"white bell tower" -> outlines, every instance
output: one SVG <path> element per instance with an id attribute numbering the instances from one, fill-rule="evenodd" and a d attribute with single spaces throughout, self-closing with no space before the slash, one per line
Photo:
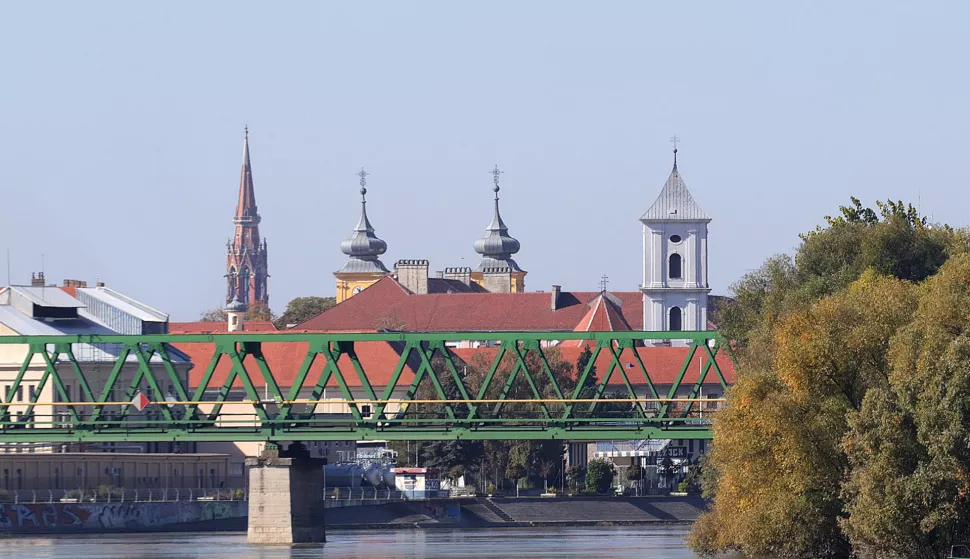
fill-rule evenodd
<path id="1" fill-rule="evenodd" d="M 707 245 L 709 217 L 693 199 L 678 171 L 676 140 L 675 136 L 674 161 L 672 171 L 656 201 L 640 218 L 643 225 L 643 280 L 640 288 L 643 295 L 644 329 L 648 331 L 694 331 L 707 329 L 708 301 L 708 262 Z M 687 345 L 687 340 L 674 340 L 671 345 Z"/>

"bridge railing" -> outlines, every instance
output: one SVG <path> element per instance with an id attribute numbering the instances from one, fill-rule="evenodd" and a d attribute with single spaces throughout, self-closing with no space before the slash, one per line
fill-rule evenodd
<path id="1" fill-rule="evenodd" d="M 109 491 L 94 489 L 76 488 L 78 489 L 20 489 L 0 491 L 0 503 L 21 504 L 56 503 L 102 503 L 149 502 L 210 501 L 241 501 L 248 500 L 248 490 L 244 488 L 230 489 L 180 488 L 169 488 L 133 489 L 113 488 Z"/>
<path id="2" fill-rule="evenodd" d="M 717 332 L 528 332 L 315 334 L 286 332 L 249 334 L 110 336 L 0 336 L 0 345 L 20 345 L 25 353 L 16 375 L 7 380 L 0 404 L 0 443 L 113 441 L 338 440 L 354 439 L 411 440 L 453 438 L 484 439 L 530 439 L 709 438 L 709 421 L 733 377 L 733 365 Z M 100 347 L 99 361 L 78 360 L 73 347 L 80 345 Z M 685 347 L 655 347 L 683 341 Z"/>

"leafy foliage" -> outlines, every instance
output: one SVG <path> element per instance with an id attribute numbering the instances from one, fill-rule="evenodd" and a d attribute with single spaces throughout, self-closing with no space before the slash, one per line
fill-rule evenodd
<path id="1" fill-rule="evenodd" d="M 331 297 L 306 296 L 308 297 L 298 297 L 290 301 L 287 305 L 282 315 L 275 320 L 276 327 L 281 330 L 306 322 L 336 305 L 336 297 Z"/>
<path id="2" fill-rule="evenodd" d="M 593 490 L 601 494 L 606 493 L 612 485 L 614 474 L 614 468 L 611 462 L 600 459 L 595 459 L 588 462 L 585 480 L 586 488 Z"/>
<path id="3" fill-rule="evenodd" d="M 735 549 L 747 556 L 800 557 L 845 557 L 864 551 L 891 557 L 938 557 L 945 544 L 967 533 L 957 519 L 970 517 L 960 492 L 970 490 L 954 480 L 969 479 L 970 461 L 960 462 L 965 420 L 959 400 L 970 403 L 970 373 L 967 393 L 961 393 L 963 356 L 959 339 L 968 320 L 970 263 L 964 276 L 956 269 L 968 247 L 966 232 L 930 225 L 911 207 L 899 202 L 876 203 L 878 211 L 864 207 L 856 198 L 825 226 L 805 235 L 794 257 L 776 256 L 734 285 L 735 298 L 718 312 L 721 330 L 734 340 L 740 363 L 737 384 L 728 392 L 729 406 L 715 419 L 715 442 L 701 476 L 705 495 L 714 498 L 712 509 L 695 524 L 689 542 L 701 554 Z M 933 455 L 929 442 L 946 440 Z M 947 401 L 951 388 L 956 390 L 957 398 Z"/>

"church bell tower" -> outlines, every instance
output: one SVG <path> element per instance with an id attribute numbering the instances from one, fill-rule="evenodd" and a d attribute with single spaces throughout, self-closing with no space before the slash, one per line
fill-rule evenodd
<path id="1" fill-rule="evenodd" d="M 708 225 L 711 219 L 694 200 L 678 170 L 676 141 L 675 137 L 673 168 L 656 201 L 640 218 L 643 228 L 643 280 L 640 288 L 643 296 L 644 329 L 648 331 L 698 331 L 707 329 L 708 313 Z M 671 345 L 686 345 L 686 340 L 674 340 Z"/>
<path id="2" fill-rule="evenodd" d="M 234 225 L 234 235 L 227 243 L 226 279 L 227 283 L 226 303 L 237 302 L 251 307 L 254 302 L 260 302 L 268 305 L 268 286 L 267 245 L 266 240 L 260 238 L 258 226 L 261 220 L 257 210 L 250 159 L 247 127 L 245 131 L 242 166 L 236 213 L 232 220 Z"/>

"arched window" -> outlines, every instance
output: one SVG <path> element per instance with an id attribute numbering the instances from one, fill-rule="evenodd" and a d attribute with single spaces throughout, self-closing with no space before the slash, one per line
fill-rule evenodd
<path id="1" fill-rule="evenodd" d="M 668 329 L 671 331 L 682 331 L 682 310 L 678 307 L 672 307 L 669 311 L 669 316 Z"/>
<path id="2" fill-rule="evenodd" d="M 682 259 L 680 255 L 676 253 L 670 255 L 669 260 L 669 265 L 668 270 L 670 279 L 680 279 L 682 276 Z"/>

